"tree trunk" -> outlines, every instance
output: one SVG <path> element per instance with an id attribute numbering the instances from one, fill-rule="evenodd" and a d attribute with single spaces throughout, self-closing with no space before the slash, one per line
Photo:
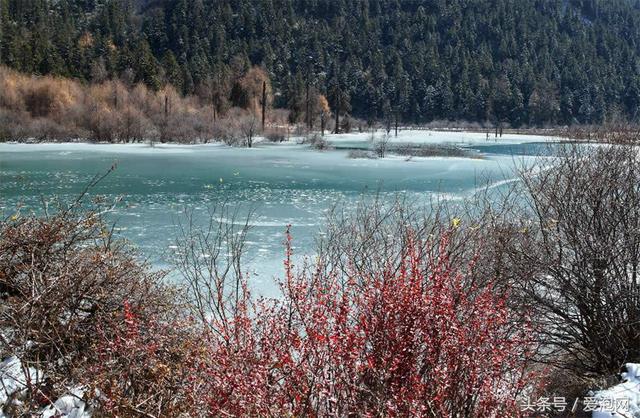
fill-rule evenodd
<path id="1" fill-rule="evenodd" d="M 339 90 L 337 96 L 336 102 L 337 101 L 335 109 L 336 109 L 335 126 L 335 134 L 339 134 L 339 117 L 341 102 L 341 93 Z"/>
<path id="2" fill-rule="evenodd" d="M 211 92 L 211 97 L 212 103 L 211 101 L 213 113 L 213 117 L 214 125 L 217 118 L 218 98 L 217 93 L 214 87 L 212 87 Z"/>
<path id="3" fill-rule="evenodd" d="M 168 95 L 165 94 L 164 118 L 163 125 L 164 125 L 162 130 L 161 137 L 161 141 L 163 144 L 166 140 L 166 133 L 168 124 L 169 106 L 169 100 Z"/>
<path id="4" fill-rule="evenodd" d="M 321 130 L 321 136 L 324 136 L 325 124 L 325 115 L 324 111 L 323 111 L 320 116 Z"/>
<path id="5" fill-rule="evenodd" d="M 307 79 L 306 86 L 306 91 L 305 104 L 306 108 L 305 109 L 306 123 L 309 130 L 310 132 L 311 128 L 311 123 L 310 108 L 309 87 L 309 83 Z"/>
<path id="6" fill-rule="evenodd" d="M 263 132 L 265 127 L 266 107 L 266 81 L 263 81 L 262 92 L 262 117 L 261 124 L 262 130 Z"/>
<path id="7" fill-rule="evenodd" d="M 396 111 L 395 116 L 395 137 L 399 136 L 398 135 L 398 114 Z"/>
<path id="8" fill-rule="evenodd" d="M 165 95 L 165 100 L 164 111 L 165 121 L 167 120 L 168 116 L 168 97 L 169 96 Z"/>
<path id="9" fill-rule="evenodd" d="M 114 107 L 117 111 L 118 109 L 118 94 L 117 85 L 114 81 Z"/>

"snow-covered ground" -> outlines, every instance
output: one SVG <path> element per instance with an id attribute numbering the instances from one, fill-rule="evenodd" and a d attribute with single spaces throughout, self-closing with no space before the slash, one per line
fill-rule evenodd
<path id="1" fill-rule="evenodd" d="M 0 417 L 4 417 L 2 410 L 11 396 L 17 392 L 25 390 L 27 386 L 28 379 L 35 381 L 39 381 L 39 373 L 36 369 L 30 368 L 24 369 L 19 359 L 15 356 L 11 356 L 0 363 L 0 381 L 1 385 L 0 398 Z"/>
<path id="2" fill-rule="evenodd" d="M 42 418 L 90 418 L 92 414 L 90 409 L 82 399 L 85 391 L 83 388 L 72 388 L 68 394 L 64 395 L 58 399 L 52 404 L 42 410 L 41 415 Z"/>
<path id="3" fill-rule="evenodd" d="M 7 402 L 19 402 L 19 394 L 27 390 L 28 383 L 35 384 L 42 381 L 44 376 L 41 372 L 31 367 L 24 367 L 20 360 L 15 356 L 11 356 L 0 363 L 0 418 L 8 417 L 4 411 L 8 405 Z M 41 418 L 87 418 L 91 417 L 91 413 L 82 399 L 84 392 L 83 388 L 71 388 L 69 392 L 42 409 L 36 417 Z M 18 410 L 20 405 L 15 405 Z"/>
<path id="4" fill-rule="evenodd" d="M 87 151 L 129 153 L 143 153 L 153 151 L 168 153 L 179 153 L 192 152 L 201 149 L 213 149 L 227 146 L 221 143 L 198 144 L 194 145 L 170 143 L 161 144 L 157 142 L 152 146 L 147 143 L 118 144 L 79 142 L 33 143 L 20 143 L 9 142 L 0 144 L 0 151 L 7 152 L 50 151 Z M 548 136 L 536 135 L 506 134 L 497 138 L 491 133 L 487 139 L 487 133 L 420 130 L 405 130 L 399 132 L 397 137 L 391 132 L 390 143 L 432 144 L 475 145 L 497 144 L 508 145 L 559 141 L 561 138 Z M 355 132 L 346 134 L 326 134 L 325 138 L 330 142 L 335 144 L 356 142 L 368 142 L 371 138 L 371 132 Z M 300 140 L 302 138 L 293 136 L 287 141 L 274 145 L 285 147 Z M 374 134 L 376 138 L 381 138 L 385 131 L 379 130 Z M 254 141 L 255 145 L 266 142 L 263 138 L 259 137 Z"/>
<path id="5" fill-rule="evenodd" d="M 390 143 L 430 144 L 475 145 L 496 144 L 508 145 L 547 142 L 557 142 L 562 138 L 549 136 L 535 135 L 511 134 L 504 134 L 500 137 L 496 138 L 494 134 L 490 133 L 488 137 L 486 132 L 432 131 L 434 130 L 409 130 L 399 131 L 397 138 L 392 130 L 390 134 Z M 332 143 L 369 141 L 371 137 L 371 133 L 367 132 L 358 133 L 340 134 L 330 134 L 326 135 L 326 139 Z M 381 138 L 385 131 L 379 129 L 375 134 L 375 138 Z"/>
<path id="6" fill-rule="evenodd" d="M 0 151 L 5 152 L 30 152 L 34 151 L 53 152 L 75 152 L 84 151 L 114 153 L 141 154 L 152 152 L 165 153 L 189 153 L 201 148 L 207 148 L 212 149 L 226 147 L 224 144 L 218 143 L 193 145 L 169 143 L 162 144 L 156 143 L 152 146 L 148 143 L 132 143 L 122 144 L 78 142 L 56 142 L 34 143 L 26 143 L 8 142 L 0 144 Z"/>
<path id="7" fill-rule="evenodd" d="M 593 418 L 616 418 L 620 417 L 625 418 L 640 418 L 640 364 L 628 363 L 626 366 L 627 372 L 622 374 L 622 383 L 616 385 L 608 389 L 597 391 L 590 398 L 591 406 L 596 406 L 597 411 L 593 411 Z"/>

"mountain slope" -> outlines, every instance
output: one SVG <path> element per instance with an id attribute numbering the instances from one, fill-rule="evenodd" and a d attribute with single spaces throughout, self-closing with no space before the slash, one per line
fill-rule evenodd
<path id="1" fill-rule="evenodd" d="M 425 122 L 435 119 L 454 119 L 504 121 L 516 126 L 525 124 L 596 123 L 621 116 L 636 120 L 640 109 L 640 7 L 637 1 L 621 0 L 424 0 L 420 1 L 380 0 L 79 0 L 0 0 L 1 31 L 0 63 L 28 73 L 49 73 L 94 80 L 115 77 L 144 82 L 155 88 L 168 81 L 186 93 L 197 93 L 204 97 L 215 89 L 232 105 L 234 81 L 252 65 L 265 65 L 275 90 L 275 105 L 292 109 L 294 119 L 302 114 L 307 87 L 327 95 L 334 110 L 340 100 L 341 110 L 366 119 L 399 118 L 406 122 Z"/>

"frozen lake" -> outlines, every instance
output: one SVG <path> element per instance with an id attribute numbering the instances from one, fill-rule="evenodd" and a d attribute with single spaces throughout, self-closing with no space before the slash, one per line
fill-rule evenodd
<path id="1" fill-rule="evenodd" d="M 424 131 L 404 131 L 394 141 L 401 143 L 448 143 L 477 150 L 483 158 L 417 158 L 391 157 L 383 159 L 349 159 L 345 148 L 367 147 L 368 134 L 352 134 L 326 137 L 337 147 L 333 151 L 314 151 L 307 146 L 290 143 L 257 145 L 254 149 L 231 148 L 220 145 L 157 145 L 153 148 L 145 144 L 110 145 L 72 144 L 0 144 L 0 210 L 5 216 L 14 213 L 17 206 L 22 205 L 21 213 L 40 210 L 42 198 L 49 200 L 56 196 L 64 200 L 73 199 L 96 174 L 105 172 L 116 162 L 117 169 L 90 192 L 112 199 L 120 196 L 123 200 L 108 217 L 115 223 L 119 234 L 133 242 L 155 266 L 167 266 L 177 222 L 186 207 L 192 208 L 203 221 L 214 202 L 226 201 L 244 211 L 255 210 L 248 245 L 247 267 L 253 274 L 251 285 L 261 293 L 272 294 L 273 277 L 282 271 L 284 229 L 291 223 L 295 251 L 299 254 L 312 252 L 314 238 L 321 227 L 326 211 L 335 204 L 351 205 L 378 192 L 390 200 L 399 192 L 419 204 L 435 196 L 455 200 L 473 193 L 487 180 L 499 185 L 513 176 L 515 163 L 544 152 L 546 137 L 507 135 L 497 141 L 487 141 L 484 133 L 448 133 Z"/>

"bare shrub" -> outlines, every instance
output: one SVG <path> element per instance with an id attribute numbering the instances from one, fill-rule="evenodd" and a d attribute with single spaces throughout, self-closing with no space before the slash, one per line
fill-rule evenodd
<path id="1" fill-rule="evenodd" d="M 161 140 L 166 141 L 187 143 L 194 142 L 201 137 L 196 127 L 197 119 L 194 115 L 187 113 L 176 113 L 171 114 L 160 126 L 161 134 Z"/>
<path id="2" fill-rule="evenodd" d="M 197 317 L 208 327 L 212 325 L 212 319 L 225 326 L 236 313 L 242 297 L 243 266 L 242 261 L 245 254 L 246 238 L 250 225 L 251 211 L 245 216 L 241 216 L 237 209 L 232 208 L 224 202 L 209 208 L 209 219 L 203 224 L 197 223 L 192 210 L 186 210 L 182 219 L 178 222 L 176 243 L 177 251 L 174 255 L 173 262 L 180 272 L 187 285 L 193 314 Z"/>
<path id="3" fill-rule="evenodd" d="M 0 222 L 0 327 L 3 331 L 0 340 L 1 351 L 18 356 L 25 367 L 33 367 L 46 373 L 47 381 L 29 381 L 26 397 L 31 400 L 44 399 L 49 401 L 66 390 L 66 386 L 73 383 L 92 383 L 89 370 L 99 359 L 94 349 L 95 337 L 101 333 L 111 333 L 110 322 L 114 315 L 121 315 L 126 304 L 136 311 L 141 318 L 166 318 L 169 311 L 174 318 L 179 311 L 175 301 L 176 292 L 162 284 L 163 272 L 154 273 L 136 259 L 135 254 L 125 243 L 113 239 L 111 232 L 96 211 L 85 211 L 77 200 L 75 204 L 52 215 L 40 218 L 15 215 Z"/>
<path id="4" fill-rule="evenodd" d="M 22 81 L 13 70 L 9 70 L 8 68 L 0 66 L 0 106 L 12 111 L 20 111 L 25 110 L 24 97 L 22 90 L 21 92 L 22 85 Z"/>
<path id="5" fill-rule="evenodd" d="M 245 110 L 240 108 L 234 107 L 228 111 L 224 118 L 217 119 L 212 129 L 212 137 L 217 140 L 221 141 L 230 146 L 248 146 L 247 135 L 252 134 L 251 142 L 253 142 L 253 137 L 257 131 L 258 122 L 256 117 Z"/>
<path id="6" fill-rule="evenodd" d="M 403 144 L 393 147 L 387 146 L 388 151 L 402 156 L 413 157 L 456 157 L 477 158 L 481 158 L 480 154 L 472 150 L 454 146 L 447 145 L 419 144 Z"/>
<path id="7" fill-rule="evenodd" d="M 498 409 L 516 411 L 515 399 L 531 376 L 528 367 L 530 338 L 514 328 L 520 317 L 507 307 L 506 294 L 489 280 L 475 287 L 470 272 L 453 270 L 450 255 L 456 253 L 454 242 L 434 234 L 434 239 L 419 239 L 411 225 L 420 222 L 415 212 L 404 212 L 392 221 L 399 211 L 374 205 L 380 216 L 371 213 L 368 205 L 363 223 L 352 223 L 355 229 L 342 231 L 336 223 L 335 234 L 359 234 L 343 241 L 343 235 L 331 234 L 332 249 L 322 246 L 315 263 L 293 268 L 290 237 L 287 233 L 284 279 L 280 281 L 283 297 L 280 301 L 252 300 L 240 265 L 249 221 L 224 207 L 212 211 L 208 224 L 198 226 L 189 214 L 179 231 L 177 262 L 187 281 L 196 316 L 207 326 L 205 353 L 195 367 L 204 401 L 202 414 L 242 416 L 301 415 L 329 416 L 394 411 L 406 416 L 454 415 L 460 411 L 474 411 L 479 416 L 494 416 Z M 347 245 L 357 245 L 352 251 L 345 251 Z M 380 221 L 380 229 L 368 229 Z M 402 236 L 389 233 L 407 232 Z"/>
<path id="8" fill-rule="evenodd" d="M 286 140 L 286 137 L 284 132 L 280 130 L 270 129 L 264 135 L 267 141 L 272 142 L 278 142 L 276 143 L 282 142 Z"/>
<path id="9" fill-rule="evenodd" d="M 46 117 L 52 112 L 55 100 L 55 92 L 50 84 L 44 84 L 38 83 L 25 94 L 25 105 L 27 110 L 35 117 Z"/>
<path id="10" fill-rule="evenodd" d="M 243 139 L 245 144 L 248 148 L 252 147 L 255 137 L 259 129 L 259 121 L 255 114 L 251 113 L 249 115 L 245 116 L 238 121 L 238 125 L 242 134 Z"/>
<path id="11" fill-rule="evenodd" d="M 31 120 L 31 123 L 27 126 L 33 138 L 39 141 L 62 140 L 69 138 L 72 133 L 67 127 L 63 126 L 48 118 L 36 118 Z"/>
<path id="12" fill-rule="evenodd" d="M 615 121 L 606 123 L 602 125 L 576 125 L 568 127 L 557 134 L 567 138 L 589 141 L 610 143 L 617 144 L 638 144 L 640 141 L 640 127 L 637 123 L 625 122 L 616 119 Z"/>
<path id="13" fill-rule="evenodd" d="M 195 414 L 197 410 L 197 400 L 193 396 L 198 386 L 198 376 L 194 369 L 199 357 L 204 350 L 204 340 L 197 337 L 202 334 L 192 321 L 180 317 L 169 320 L 140 313 L 125 301 L 123 310 L 105 319 L 98 331 L 91 348 L 96 358 L 88 364 L 86 370 L 91 376 L 85 380 L 89 387 L 98 390 L 101 395 L 92 400 L 94 405 L 101 413 L 110 416 L 180 416 L 180 414 Z"/>
<path id="14" fill-rule="evenodd" d="M 370 142 L 372 148 L 379 158 L 384 158 L 386 154 L 390 144 L 391 138 L 390 134 L 388 132 L 384 132 L 381 136 L 377 137 L 375 135 L 372 131 Z"/>
<path id="15" fill-rule="evenodd" d="M 0 109 L 0 139 L 4 141 L 24 141 L 28 139 L 30 132 L 27 126 L 22 121 L 29 117 L 28 113 L 23 112 Z"/>
<path id="16" fill-rule="evenodd" d="M 230 119 L 226 119 L 218 120 L 213 127 L 212 131 L 212 135 L 214 139 L 225 143 L 230 146 L 235 146 L 240 144 L 241 138 L 237 122 L 236 120 Z"/>
<path id="17" fill-rule="evenodd" d="M 348 153 L 348 158 L 355 159 L 373 159 L 377 158 L 376 154 L 366 150 L 350 150 Z"/>
<path id="18" fill-rule="evenodd" d="M 117 114 L 103 104 L 97 103 L 91 105 L 91 110 L 87 115 L 88 128 L 91 133 L 91 139 L 102 142 L 115 142 L 119 128 Z"/>
<path id="19" fill-rule="evenodd" d="M 155 125 L 159 126 L 164 115 L 164 96 L 163 94 L 164 90 L 162 90 L 157 93 L 152 92 L 144 84 L 137 84 L 130 89 L 128 98 L 131 106 L 141 111 L 150 118 Z"/>
<path id="20" fill-rule="evenodd" d="M 523 290 L 545 331 L 545 343 L 550 351 L 558 354 L 549 360 L 582 375 L 614 374 L 623 363 L 640 361 L 640 333 L 637 328 L 640 321 L 640 288 L 637 273 L 640 263 L 640 183 L 640 164 L 636 148 L 625 146 L 606 146 L 586 149 L 568 146 L 561 148 L 553 163 L 544 160 L 522 172 L 521 178 L 525 186 L 532 220 L 529 242 L 522 241 L 512 252 L 511 263 L 525 265 L 529 271 L 529 280 L 523 282 Z"/>
<path id="21" fill-rule="evenodd" d="M 304 144 L 309 144 L 312 148 L 318 150 L 322 150 L 320 151 L 331 149 L 330 143 L 323 137 L 317 133 L 313 133 L 305 137 L 302 142 Z"/>
<path id="22" fill-rule="evenodd" d="M 271 126 L 280 129 L 288 129 L 288 123 L 290 111 L 287 109 L 283 109 L 277 108 L 271 110 L 268 115 L 268 119 Z"/>
<path id="23" fill-rule="evenodd" d="M 124 142 L 140 142 L 146 138 L 153 137 L 152 131 L 153 129 L 153 125 L 140 110 L 135 108 L 132 106 L 125 106 L 127 107 L 118 114 L 118 131 L 117 135 L 119 139 Z"/>
<path id="24" fill-rule="evenodd" d="M 347 274 L 350 270 L 364 276 L 388 267 L 399 267 L 399 256 L 406 248 L 406 238 L 410 231 L 419 236 L 440 236 L 449 230 L 452 214 L 445 202 L 435 201 L 427 206 L 420 206 L 401 195 L 386 200 L 381 194 L 370 197 L 364 196 L 355 207 L 347 207 L 343 205 L 336 205 L 327 213 L 323 228 L 316 242 L 316 252 L 328 269 Z M 469 262 L 474 251 L 471 244 L 467 247 L 461 243 L 463 233 L 450 234 L 450 255 L 456 263 Z M 420 256 L 426 256 L 437 249 L 423 247 Z M 461 252 L 467 257 L 462 259 Z"/>

